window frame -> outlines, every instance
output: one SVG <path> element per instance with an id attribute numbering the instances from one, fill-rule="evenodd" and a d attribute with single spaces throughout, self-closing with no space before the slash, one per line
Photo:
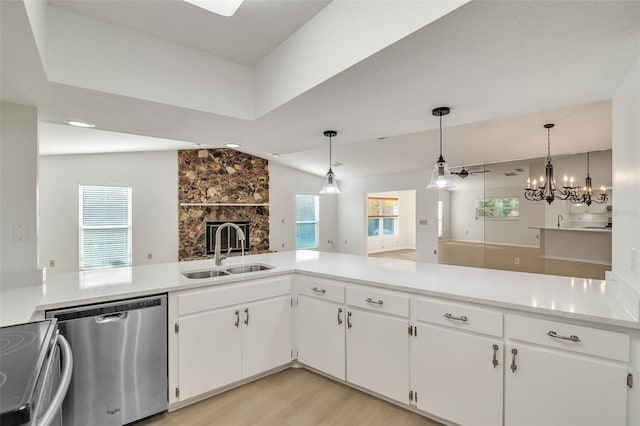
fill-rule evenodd
<path id="1" fill-rule="evenodd" d="M 477 199 L 474 206 L 475 220 L 487 220 L 510 221 L 518 221 L 519 217 L 520 197 L 516 196 L 494 196 L 492 197 L 486 197 L 482 199 Z M 480 205 L 488 200 L 494 200 L 494 205 L 497 205 L 500 201 L 506 199 L 513 200 L 517 200 L 518 204 L 517 208 L 509 208 L 510 211 L 516 210 L 517 214 L 516 216 L 511 216 L 499 215 L 495 214 L 502 209 L 505 210 L 501 207 L 485 207 Z M 480 214 L 480 211 L 485 210 L 488 209 L 493 209 L 493 214 L 488 216 Z"/>
<path id="2" fill-rule="evenodd" d="M 398 227 L 399 219 L 399 197 L 371 197 L 367 196 L 367 238 L 374 239 L 374 238 L 395 237 L 399 235 Z M 384 210 L 383 203 L 381 202 L 378 209 L 378 214 L 374 215 L 369 215 L 369 204 L 370 200 L 374 200 L 385 201 L 390 200 L 395 201 L 395 208 L 398 214 L 390 215 L 385 215 Z M 369 220 L 378 218 L 378 235 L 373 236 L 369 235 Z M 394 227 L 394 233 L 385 235 L 384 232 L 384 223 L 385 219 L 393 219 Z"/>
<path id="3" fill-rule="evenodd" d="M 132 185 L 112 184 L 79 183 L 78 198 L 79 216 L 78 220 L 79 228 L 79 270 L 82 271 L 128 267 L 132 266 Z M 85 188 L 96 188 L 94 187 L 111 188 L 124 188 L 128 189 L 127 194 L 127 225 L 84 225 L 85 220 L 84 211 L 84 196 Z M 95 229 L 127 229 L 127 264 L 95 266 L 96 267 L 86 267 L 84 264 L 84 244 L 85 230 L 92 230 Z"/>
<path id="4" fill-rule="evenodd" d="M 319 232 L 319 224 L 320 206 L 319 204 L 320 198 L 318 194 L 304 193 L 296 193 L 295 196 L 295 250 L 319 250 L 320 241 Z M 298 196 L 310 197 L 314 197 L 315 201 L 315 220 L 311 221 L 299 221 L 297 216 L 298 208 Z M 315 247 L 298 248 L 298 224 L 315 224 L 315 234 L 316 238 L 315 243 Z"/>

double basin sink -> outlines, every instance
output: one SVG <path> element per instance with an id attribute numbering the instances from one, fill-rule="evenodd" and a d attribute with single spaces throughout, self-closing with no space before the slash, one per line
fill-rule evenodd
<path id="1" fill-rule="evenodd" d="M 189 271 L 181 273 L 187 278 L 194 279 L 212 278 L 245 273 L 262 271 L 272 269 L 273 266 L 262 264 L 244 264 L 246 265 L 231 266 L 224 269 L 211 269 L 199 271 Z"/>

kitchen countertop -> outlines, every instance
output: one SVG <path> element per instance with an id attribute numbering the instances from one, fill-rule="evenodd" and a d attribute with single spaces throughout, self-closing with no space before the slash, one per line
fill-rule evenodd
<path id="1" fill-rule="evenodd" d="M 591 232 L 612 233 L 612 227 L 598 227 L 600 228 L 592 227 L 562 227 L 564 226 L 558 227 L 537 227 L 533 226 L 528 228 L 531 229 L 549 230 L 554 231 L 570 231 L 587 232 Z"/>
<path id="2" fill-rule="evenodd" d="M 245 256 L 244 263 L 265 263 L 275 267 L 269 270 L 207 279 L 189 279 L 180 274 L 185 271 L 209 269 L 214 267 L 213 260 L 190 261 L 56 274 L 50 274 L 43 286 L 0 287 L 0 325 L 4 326 L 29 321 L 36 312 L 62 307 L 135 297 L 146 295 L 276 276 L 295 272 L 303 274 L 431 296 L 529 312 L 535 312 L 559 317 L 639 329 L 637 294 L 632 290 L 633 300 L 629 300 L 629 291 L 619 297 L 621 283 L 612 280 L 606 281 L 464 267 L 313 251 L 286 252 Z M 233 258 L 224 263 L 224 267 L 242 264 L 242 258 Z"/>

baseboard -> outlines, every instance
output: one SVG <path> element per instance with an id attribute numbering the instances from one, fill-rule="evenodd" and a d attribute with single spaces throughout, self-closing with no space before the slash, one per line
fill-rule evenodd
<path id="1" fill-rule="evenodd" d="M 611 266 L 610 262 L 592 260 L 588 259 L 574 258 L 569 257 L 553 256 L 539 256 L 546 259 L 548 259 L 566 261 L 571 261 L 575 262 L 588 263 L 602 265 L 607 266 Z"/>

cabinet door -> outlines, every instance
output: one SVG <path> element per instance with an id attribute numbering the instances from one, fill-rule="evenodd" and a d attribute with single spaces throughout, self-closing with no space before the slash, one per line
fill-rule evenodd
<path id="1" fill-rule="evenodd" d="M 409 349 L 408 321 L 379 314 L 356 310 L 349 310 L 347 320 L 347 380 L 354 384 L 401 402 L 408 403 L 409 381 Z"/>
<path id="2" fill-rule="evenodd" d="M 291 362 L 291 300 L 289 296 L 249 304 L 241 310 L 242 318 L 242 377 L 246 378 Z"/>
<path id="3" fill-rule="evenodd" d="M 185 317 L 179 318 L 179 374 L 180 400 L 184 400 L 231 383 L 241 379 L 241 329 L 235 325 L 236 321 L 235 308 L 206 312 Z"/>
<path id="4" fill-rule="evenodd" d="M 412 385 L 417 394 L 417 408 L 462 425 L 502 425 L 503 345 L 493 339 L 480 337 L 438 327 L 419 325 L 412 345 Z M 493 363 L 494 351 L 497 364 Z"/>
<path id="5" fill-rule="evenodd" d="M 613 426 L 626 424 L 626 407 L 627 395 L 626 378 L 627 372 L 624 367 L 563 352 L 518 346 L 506 346 L 505 357 L 505 425 L 540 425 Z M 517 350 L 515 357 L 515 364 L 517 368 L 514 373 L 510 368 L 513 363 L 513 349 Z"/>
<path id="6" fill-rule="evenodd" d="M 342 380 L 345 380 L 345 322 L 346 314 L 344 307 L 331 302 L 300 296 L 296 313 L 298 360 L 302 363 Z"/>

